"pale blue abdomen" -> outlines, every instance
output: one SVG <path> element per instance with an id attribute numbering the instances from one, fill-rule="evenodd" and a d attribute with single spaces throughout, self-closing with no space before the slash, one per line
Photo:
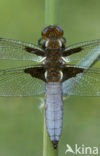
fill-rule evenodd
<path id="1" fill-rule="evenodd" d="M 46 95 L 45 108 L 46 124 L 47 129 L 48 133 L 49 137 L 50 135 L 50 140 L 51 140 L 54 146 L 54 148 L 56 148 L 61 134 L 62 128 L 63 112 L 63 107 L 62 96 L 61 83 L 57 82 L 49 82 L 47 83 L 46 84 Z"/>

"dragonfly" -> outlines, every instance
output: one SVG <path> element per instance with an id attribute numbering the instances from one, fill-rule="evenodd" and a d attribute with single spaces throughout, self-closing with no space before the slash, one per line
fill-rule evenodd
<path id="1" fill-rule="evenodd" d="M 61 134 L 62 129 L 63 115 L 63 96 L 75 95 L 76 96 L 100 96 L 100 68 L 94 68 L 94 64 L 99 61 L 100 49 L 98 49 L 100 45 L 100 39 L 78 43 L 70 46 L 66 46 L 66 39 L 63 31 L 59 26 L 55 25 L 52 25 L 45 27 L 41 33 L 41 37 L 38 41 L 38 44 L 36 45 L 32 43 L 28 43 L 9 39 L 0 38 L 0 60 L 2 60 L 6 63 L 7 60 L 16 63 L 16 67 L 8 69 L 0 69 L 0 96 L 33 96 L 46 94 L 45 105 L 45 119 L 47 131 L 54 148 L 57 149 Z M 91 63 L 87 60 L 84 64 L 85 57 L 91 53 L 92 51 L 92 57 L 96 60 Z M 17 67 L 18 61 L 22 61 L 26 63 L 29 62 L 32 64 L 19 67 Z"/>

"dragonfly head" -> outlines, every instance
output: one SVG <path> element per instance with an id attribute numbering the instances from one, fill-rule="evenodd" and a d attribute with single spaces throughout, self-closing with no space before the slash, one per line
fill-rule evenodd
<path id="1" fill-rule="evenodd" d="M 43 39 L 46 39 L 44 40 L 49 39 L 53 39 L 51 38 L 55 39 L 59 39 L 63 37 L 63 31 L 60 27 L 51 25 L 46 27 L 45 27 L 42 32 L 42 35 Z"/>
<path id="2" fill-rule="evenodd" d="M 51 25 L 46 27 L 45 27 L 42 32 L 42 38 L 39 39 L 38 43 L 43 49 L 48 48 L 48 49 L 51 48 L 64 48 L 65 46 L 66 40 L 63 36 L 63 31 L 59 26 Z"/>

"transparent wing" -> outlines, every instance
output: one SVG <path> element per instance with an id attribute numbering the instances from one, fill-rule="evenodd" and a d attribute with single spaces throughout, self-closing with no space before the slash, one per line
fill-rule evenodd
<path id="1" fill-rule="evenodd" d="M 41 56 L 43 53 L 41 49 L 37 46 L 36 46 L 33 44 L 19 41 L 7 39 L 0 38 L 0 59 L 17 60 L 28 60 L 40 62 L 40 61 L 42 58 L 42 56 Z M 39 54 L 40 56 L 37 55 Z"/>
<path id="2" fill-rule="evenodd" d="M 83 42 L 69 46 L 65 49 L 64 54 L 63 52 L 66 62 L 69 62 L 69 64 L 72 63 L 70 64 L 75 64 L 79 62 L 80 62 L 80 61 L 83 57 L 87 55 L 91 52 L 94 54 L 94 53 L 98 53 L 99 56 L 100 54 L 100 39 L 96 40 Z"/>
<path id="3" fill-rule="evenodd" d="M 96 70 L 90 69 L 89 70 L 85 70 L 84 73 L 80 73 L 69 79 L 63 82 L 62 86 L 63 92 L 63 94 L 68 95 L 86 96 L 100 96 L 100 69 L 94 69 Z"/>
<path id="4" fill-rule="evenodd" d="M 13 70 L 14 69 L 8 70 L 3 70 L 1 71 L 0 69 L 0 96 L 30 96 L 42 94 L 44 93 L 44 88 L 45 84 L 42 80 L 35 77 L 31 76 L 31 74 L 29 74 L 27 70 L 32 68 L 29 67 L 25 68 L 17 68 Z M 26 69 L 26 73 L 25 71 Z"/>

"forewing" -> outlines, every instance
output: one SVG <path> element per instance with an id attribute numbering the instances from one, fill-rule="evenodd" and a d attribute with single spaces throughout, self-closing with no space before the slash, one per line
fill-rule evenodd
<path id="1" fill-rule="evenodd" d="M 74 64 L 79 63 L 81 59 L 82 59 L 91 52 L 93 56 L 95 53 L 98 53 L 98 58 L 100 54 L 100 39 L 97 40 L 83 42 L 69 46 L 70 47 L 67 47 L 63 53 L 63 55 L 65 58 L 66 62 L 69 62 L 69 64 Z"/>
<path id="2" fill-rule="evenodd" d="M 33 67 L 25 67 L 23 68 L 17 68 L 13 70 L 13 69 L 8 70 L 4 70 L 0 71 L 0 96 L 30 96 L 43 94 L 45 89 L 45 82 L 42 80 L 43 76 L 43 75 L 41 76 L 38 74 L 37 76 L 38 70 L 39 68 L 39 71 L 42 70 L 41 67 L 37 68 L 37 71 L 36 68 Z M 30 70 L 34 71 L 34 69 L 35 69 L 35 73 L 33 72 L 31 75 Z M 40 72 L 40 74 L 44 73 L 42 72 L 44 71 Z M 40 76 L 40 78 L 39 80 L 38 76 Z M 33 70 L 31 69 L 33 68 Z"/>
<path id="3" fill-rule="evenodd" d="M 28 60 L 40 62 L 40 61 L 42 58 L 43 53 L 42 49 L 41 49 L 37 46 L 36 46 L 33 44 L 19 41 L 7 39 L 0 38 L 0 59 L 6 60 L 4 59 L 11 60 Z"/>
<path id="4" fill-rule="evenodd" d="M 63 93 L 65 95 L 70 95 L 85 96 L 100 96 L 100 69 L 87 69 L 89 70 L 84 70 L 84 72 L 82 73 L 77 74 L 73 77 L 68 79 L 69 80 L 64 81 L 62 85 Z"/>

